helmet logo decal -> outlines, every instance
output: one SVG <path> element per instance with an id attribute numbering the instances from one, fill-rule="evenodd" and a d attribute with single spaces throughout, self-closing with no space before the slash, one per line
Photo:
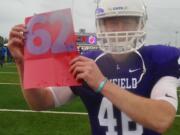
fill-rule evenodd
<path id="1" fill-rule="evenodd" d="M 104 9 L 102 8 L 97 8 L 96 10 L 96 14 L 103 14 L 104 13 Z"/>

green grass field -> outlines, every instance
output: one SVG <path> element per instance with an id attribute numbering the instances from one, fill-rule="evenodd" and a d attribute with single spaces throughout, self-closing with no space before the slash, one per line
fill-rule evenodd
<path id="1" fill-rule="evenodd" d="M 89 135 L 91 134 L 88 117 L 87 115 L 64 114 L 43 113 L 37 112 L 14 112 L 4 111 L 0 110 L 0 135 Z M 21 93 L 20 86 L 14 85 L 0 84 L 0 109 L 19 110 L 27 110 L 29 109 Z M 7 64 L 4 68 L 0 68 L 0 83 L 19 83 L 18 76 L 15 65 L 11 64 Z M 51 111 L 64 112 L 86 112 L 86 110 L 78 97 L 75 101 L 61 107 L 61 108 L 54 109 Z M 165 135 L 179 135 L 180 131 L 180 117 L 176 117 L 175 121 L 172 127 Z M 180 108 L 177 113 L 180 114 Z"/>

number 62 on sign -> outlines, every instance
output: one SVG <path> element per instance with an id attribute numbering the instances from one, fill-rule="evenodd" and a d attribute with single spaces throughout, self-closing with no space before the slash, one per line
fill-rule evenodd
<path id="1" fill-rule="evenodd" d="M 52 86 L 69 86 L 76 85 L 80 84 L 76 82 L 72 76 L 68 71 L 69 67 L 69 61 L 78 55 L 76 44 L 72 18 L 70 9 L 64 9 L 46 13 L 34 15 L 33 17 L 28 17 L 24 20 L 27 27 L 28 32 L 26 35 L 26 41 L 24 51 L 24 61 L 25 59 L 24 68 L 24 87 L 27 88 L 41 87 Z"/>

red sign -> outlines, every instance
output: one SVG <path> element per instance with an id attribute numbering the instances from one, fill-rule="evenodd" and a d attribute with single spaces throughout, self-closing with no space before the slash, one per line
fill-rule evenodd
<path id="1" fill-rule="evenodd" d="M 73 77 L 69 71 L 69 63 L 72 59 L 78 55 L 75 36 L 74 31 L 72 18 L 70 9 L 63 9 L 65 10 L 60 10 L 36 15 L 32 17 L 28 17 L 24 20 L 27 27 L 28 32 L 26 35 L 26 42 L 24 50 L 24 61 L 25 59 L 24 68 L 24 88 L 26 89 L 31 88 L 35 88 L 53 86 L 72 86 L 79 85 L 79 83 L 75 81 Z"/>

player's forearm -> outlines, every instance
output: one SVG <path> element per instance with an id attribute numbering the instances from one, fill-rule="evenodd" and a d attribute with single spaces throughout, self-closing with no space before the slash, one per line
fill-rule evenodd
<path id="1" fill-rule="evenodd" d="M 42 89 L 38 88 L 40 89 L 33 89 L 23 90 L 23 94 L 25 98 L 26 101 L 31 109 L 34 110 L 38 111 L 45 110 L 52 108 L 54 108 L 55 104 L 54 106 L 54 101 L 51 93 L 48 88 L 40 88 Z"/>
<path id="2" fill-rule="evenodd" d="M 165 101 L 160 101 L 148 99 L 138 96 L 135 95 L 129 92 L 122 89 L 116 85 L 109 82 L 105 85 L 105 86 L 102 92 L 102 94 L 108 98 L 114 105 L 122 111 L 124 112 L 131 118 L 135 121 L 145 126 L 146 127 L 159 132 L 164 132 L 171 124 L 173 120 L 175 115 L 175 111 L 173 107 L 168 103 Z"/>
<path id="3" fill-rule="evenodd" d="M 19 78 L 20 82 L 22 88 L 23 86 L 23 76 L 24 68 L 24 64 L 23 63 L 19 63 L 17 64 L 16 62 L 16 66 L 19 76 Z"/>
<path id="4" fill-rule="evenodd" d="M 25 90 L 23 87 L 23 81 L 24 65 L 22 64 L 18 64 L 16 65 L 19 76 L 20 81 L 21 85 L 22 92 L 25 99 L 30 108 L 34 110 L 44 110 L 54 107 L 54 100 L 53 100 L 51 92 L 46 88 L 36 88 Z"/>

